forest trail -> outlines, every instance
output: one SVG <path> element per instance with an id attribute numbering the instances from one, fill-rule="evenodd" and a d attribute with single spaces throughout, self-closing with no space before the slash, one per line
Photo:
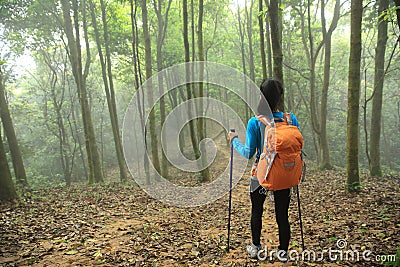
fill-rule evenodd
<path id="1" fill-rule="evenodd" d="M 180 208 L 168 206 L 150 198 L 135 185 L 74 186 L 70 188 L 47 189 L 24 198 L 19 204 L 1 206 L 0 266 L 155 266 L 283 266 L 278 262 L 250 260 L 245 252 L 245 247 L 250 241 L 250 205 L 248 193 L 248 180 L 243 178 L 233 190 L 231 233 L 231 252 L 226 254 L 227 219 L 228 195 L 213 203 L 202 207 L 188 208 Z M 370 249 L 375 254 L 395 254 L 400 242 L 400 191 L 398 178 L 364 179 L 364 185 L 360 194 L 349 197 L 343 193 L 344 175 L 339 171 L 311 171 L 301 188 L 302 206 L 306 248 L 316 250 L 335 248 L 337 240 L 346 239 L 348 249 L 361 250 Z M 266 200 L 263 221 L 262 243 L 275 250 L 278 244 L 277 233 L 272 201 Z M 298 249 L 301 244 L 296 197 L 292 195 L 290 214 L 292 234 L 291 249 Z M 303 262 L 304 266 L 349 266 L 370 266 L 362 262 L 332 262 L 326 260 L 322 262 Z M 298 266 L 300 262 L 291 262 L 286 266 Z M 374 266 L 380 266 L 375 261 Z"/>

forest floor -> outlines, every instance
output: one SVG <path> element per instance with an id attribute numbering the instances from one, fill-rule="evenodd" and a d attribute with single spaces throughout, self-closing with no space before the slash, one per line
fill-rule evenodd
<path id="1" fill-rule="evenodd" d="M 249 259 L 245 252 L 245 247 L 250 241 L 250 203 L 248 193 L 248 180 L 243 178 L 233 191 L 230 253 L 226 252 L 227 237 L 228 195 L 207 206 L 192 208 L 180 208 L 169 206 L 151 198 L 136 185 L 111 184 L 90 186 L 86 185 L 75 185 L 69 188 L 49 188 L 27 194 L 16 203 L 4 203 L 0 205 L 0 266 L 161 266 L 283 266 L 277 261 Z M 329 258 L 326 251 L 323 259 L 290 261 L 286 266 L 380 266 L 384 264 L 376 259 L 378 255 L 387 260 L 389 255 L 394 255 L 400 246 L 400 177 L 369 178 L 363 175 L 361 193 L 350 195 L 344 193 L 345 175 L 342 170 L 324 171 L 308 171 L 307 179 L 300 187 L 304 233 L 306 249 L 315 251 L 320 257 L 323 250 L 338 250 L 340 246 L 343 257 L 333 251 L 338 258 Z M 272 201 L 266 200 L 263 221 L 262 243 L 270 250 L 276 249 L 278 244 L 277 232 Z M 292 233 L 290 250 L 301 252 L 301 242 L 296 195 L 292 194 L 290 217 Z M 347 261 L 343 255 L 349 251 L 360 254 L 360 262 L 348 255 Z M 368 256 L 372 261 L 362 261 L 362 253 L 368 250 L 372 251 Z"/>

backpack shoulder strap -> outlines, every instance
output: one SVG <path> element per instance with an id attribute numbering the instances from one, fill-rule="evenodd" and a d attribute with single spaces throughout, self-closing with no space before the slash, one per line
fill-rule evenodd
<path id="1" fill-rule="evenodd" d="M 264 115 L 257 115 L 256 118 L 262 123 L 266 126 L 271 126 L 273 125 L 273 121 L 266 116 Z"/>
<path id="2" fill-rule="evenodd" d="M 289 125 L 293 125 L 293 124 L 290 113 L 284 113 L 284 118 L 285 122 Z"/>

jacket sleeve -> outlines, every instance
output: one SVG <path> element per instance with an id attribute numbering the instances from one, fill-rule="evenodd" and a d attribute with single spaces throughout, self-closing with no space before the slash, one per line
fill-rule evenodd
<path id="1" fill-rule="evenodd" d="M 248 159 L 252 158 L 255 153 L 256 153 L 256 149 L 258 145 L 259 140 L 259 134 L 260 136 L 259 130 L 258 123 L 257 119 L 253 117 L 249 121 L 247 127 L 245 144 L 242 144 L 239 139 L 240 138 L 235 138 L 232 140 L 232 144 L 236 151 L 242 156 Z"/>

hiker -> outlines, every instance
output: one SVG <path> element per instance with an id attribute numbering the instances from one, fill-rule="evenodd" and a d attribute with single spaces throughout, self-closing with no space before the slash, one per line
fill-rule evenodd
<path id="1" fill-rule="evenodd" d="M 251 223 L 252 243 L 245 248 L 251 258 L 257 258 L 261 247 L 260 239 L 262 227 L 262 223 L 263 205 L 266 198 L 267 190 L 261 185 L 256 177 L 251 177 L 250 188 L 250 197 L 252 205 L 251 218 Z M 263 143 L 264 131 L 260 129 L 262 122 L 256 117 L 252 117 L 248 122 L 246 133 L 246 139 L 245 144 L 240 143 L 237 132 L 230 132 L 228 137 L 234 148 L 241 156 L 250 159 L 256 154 L 255 164 L 259 161 Z M 288 217 L 288 213 L 290 198 L 290 188 L 273 191 L 275 207 L 276 220 L 279 230 L 279 238 L 278 255 L 280 260 L 287 260 L 287 253 L 289 245 L 290 235 L 290 227 Z M 283 87 L 281 82 L 272 78 L 267 78 L 261 83 L 260 90 L 265 98 L 265 100 L 260 96 L 260 99 L 257 110 L 258 115 L 263 115 L 268 116 L 269 111 L 265 101 L 266 99 L 272 112 L 275 122 L 283 120 L 285 116 L 283 112 L 279 110 L 277 106 L 283 94 Z M 298 127 L 298 122 L 296 117 L 290 112 L 290 117 L 292 125 Z"/>

